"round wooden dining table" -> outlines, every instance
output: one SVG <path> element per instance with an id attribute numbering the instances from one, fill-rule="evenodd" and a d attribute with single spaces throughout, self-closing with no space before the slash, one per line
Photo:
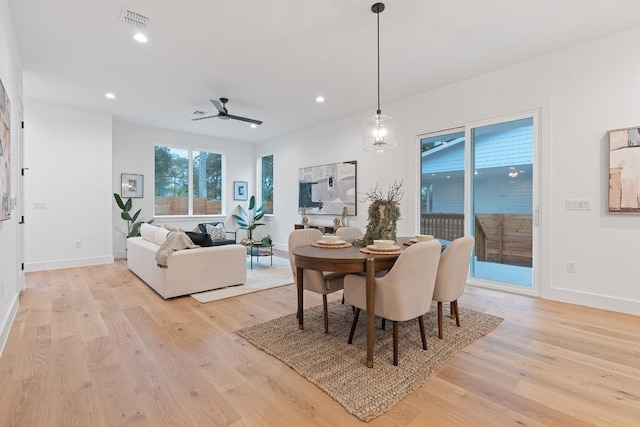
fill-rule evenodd
<path id="1" fill-rule="evenodd" d="M 392 267 L 399 255 L 398 253 L 388 254 L 370 254 L 361 252 L 359 247 L 354 245 L 347 248 L 329 248 L 310 246 L 297 247 L 293 251 L 296 266 L 298 306 L 298 320 L 300 329 L 304 329 L 303 310 L 303 270 L 307 269 L 331 272 L 346 273 L 366 273 L 366 329 L 367 351 L 367 367 L 373 367 L 374 338 L 374 330 L 375 272 L 381 270 L 387 270 Z M 402 248 L 402 240 L 398 239 Z"/>

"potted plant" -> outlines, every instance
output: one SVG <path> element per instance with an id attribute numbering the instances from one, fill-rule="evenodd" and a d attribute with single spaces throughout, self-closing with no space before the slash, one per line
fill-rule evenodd
<path id="1" fill-rule="evenodd" d="M 402 185 L 402 181 L 399 183 L 395 182 L 390 188 L 385 196 L 377 185 L 372 192 L 366 193 L 364 201 L 371 201 L 368 211 L 369 217 L 365 235 L 362 242 L 366 245 L 372 244 L 375 239 L 396 240 L 396 230 L 397 222 L 400 217 L 400 201 L 403 196 Z"/>
<path id="2" fill-rule="evenodd" d="M 256 207 L 255 196 L 251 196 L 249 204 L 248 210 L 243 209 L 242 206 L 238 205 L 239 210 L 239 214 L 233 214 L 232 216 L 240 229 L 247 230 L 249 241 L 252 241 L 252 233 L 258 226 L 265 225 L 261 222 L 258 222 L 264 217 L 264 208 L 267 202 L 263 202 L 259 207 Z"/>
<path id="3" fill-rule="evenodd" d="M 347 206 L 344 206 L 342 212 L 342 219 L 341 224 L 343 227 L 347 227 L 348 225 L 348 213 Z"/>
<path id="4" fill-rule="evenodd" d="M 140 233 L 140 226 L 144 221 L 136 221 L 141 212 L 141 209 L 138 209 L 132 217 L 130 213 L 132 206 L 132 199 L 128 198 L 125 202 L 118 193 L 113 193 L 116 203 L 121 210 L 121 218 L 126 221 L 127 225 L 127 238 L 132 237 L 138 236 Z"/>

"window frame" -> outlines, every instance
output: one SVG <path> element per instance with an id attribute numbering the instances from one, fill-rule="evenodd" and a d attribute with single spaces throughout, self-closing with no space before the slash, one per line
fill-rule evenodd
<path id="1" fill-rule="evenodd" d="M 226 182 L 227 178 L 226 169 L 226 155 L 222 152 L 216 152 L 208 149 L 197 147 L 185 146 L 177 144 L 166 144 L 156 143 L 153 147 L 154 152 L 153 185 L 154 192 L 153 194 L 154 200 L 153 204 L 154 218 L 165 219 L 191 219 L 204 218 L 208 219 L 215 218 L 222 218 L 226 217 Z M 156 207 L 155 200 L 156 196 L 155 179 L 156 174 L 155 165 L 155 151 L 156 147 L 162 147 L 170 149 L 185 150 L 188 152 L 188 179 L 187 214 L 180 214 L 172 215 L 164 214 L 160 215 L 155 212 Z M 219 155 L 221 163 L 221 181 L 220 198 L 221 206 L 219 214 L 193 214 L 193 207 L 194 192 L 193 188 L 194 176 L 193 166 L 194 152 L 205 152 Z"/>
<path id="2" fill-rule="evenodd" d="M 258 163 L 257 168 L 258 172 L 257 174 L 258 178 L 259 198 L 260 203 L 265 203 L 263 192 L 263 159 L 266 157 L 272 157 L 271 165 L 272 164 L 271 178 L 272 182 L 272 195 L 271 200 L 272 204 L 271 209 L 271 213 L 265 213 L 265 216 L 274 216 L 275 211 L 274 194 L 275 186 L 273 185 L 274 179 L 274 168 L 275 157 L 273 153 L 269 154 L 261 155 L 258 159 Z"/>

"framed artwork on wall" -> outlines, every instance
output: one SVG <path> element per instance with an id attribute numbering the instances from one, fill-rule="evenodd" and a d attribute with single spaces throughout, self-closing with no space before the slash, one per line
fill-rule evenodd
<path id="1" fill-rule="evenodd" d="M 129 174 L 121 173 L 121 196 L 125 198 L 143 198 L 143 174 Z"/>
<path id="2" fill-rule="evenodd" d="M 640 213 L 640 127 L 634 127 L 609 131 L 609 189 L 608 212 L 617 212 Z"/>
<path id="3" fill-rule="evenodd" d="M 248 183 L 243 181 L 234 181 L 234 200 L 248 200 Z"/>
<path id="4" fill-rule="evenodd" d="M 346 207 L 346 215 L 357 215 L 357 178 L 357 161 L 343 162 L 300 168 L 298 173 L 299 189 L 299 198 L 298 207 L 300 214 L 304 208 L 305 214 L 342 215 Z"/>
<path id="5" fill-rule="evenodd" d="M 1 221 L 10 219 L 10 212 L 11 208 L 10 197 L 11 194 L 10 189 L 11 180 L 10 161 L 10 128 L 11 120 L 10 115 L 11 111 L 9 98 L 0 79 L 0 195 L 1 199 L 0 220 Z"/>

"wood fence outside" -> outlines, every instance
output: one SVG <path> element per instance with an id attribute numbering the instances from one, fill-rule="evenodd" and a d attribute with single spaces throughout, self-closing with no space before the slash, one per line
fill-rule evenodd
<path id="1" fill-rule="evenodd" d="M 532 215 L 520 214 L 476 214 L 475 222 L 476 256 L 479 261 L 530 267 L 532 266 Z"/>
<path id="2" fill-rule="evenodd" d="M 188 198 L 184 197 L 155 197 L 155 215 L 188 215 Z M 193 198 L 193 215 L 208 215 L 221 214 L 221 201 L 206 200 L 205 198 Z"/>
<path id="3" fill-rule="evenodd" d="M 532 215 L 520 214 L 476 214 L 474 224 L 474 234 L 476 239 L 475 252 L 476 258 L 480 261 L 530 267 L 532 266 Z M 421 234 L 432 234 L 436 238 L 451 241 L 464 235 L 464 214 L 452 213 L 421 213 Z"/>
<path id="4" fill-rule="evenodd" d="M 452 241 L 460 237 L 464 236 L 464 214 L 452 213 L 440 213 L 430 212 L 421 214 L 421 234 L 430 234 L 439 239 Z"/>

